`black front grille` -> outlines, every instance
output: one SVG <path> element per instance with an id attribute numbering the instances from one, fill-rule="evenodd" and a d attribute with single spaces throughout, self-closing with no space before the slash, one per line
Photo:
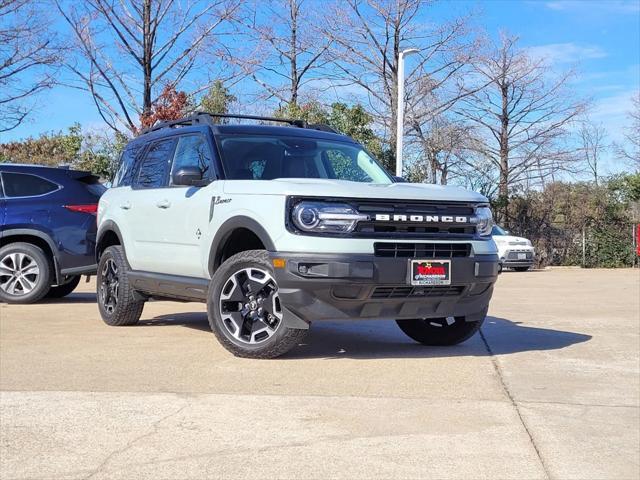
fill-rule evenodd
<path id="1" fill-rule="evenodd" d="M 515 252 L 510 252 L 507 257 L 508 260 L 520 260 L 519 255 L 523 254 L 524 253 L 525 257 L 524 259 L 528 260 L 532 260 L 533 256 L 532 252 Z"/>
<path id="2" fill-rule="evenodd" d="M 465 287 L 463 286 L 450 286 L 392 286 L 376 287 L 371 294 L 371 299 L 411 298 L 457 296 L 461 294 Z"/>
<path id="3" fill-rule="evenodd" d="M 354 201 L 359 212 L 373 216 L 377 214 L 389 214 L 393 220 L 393 215 L 405 215 L 408 221 L 396 221 L 392 220 L 386 221 L 374 220 L 358 222 L 355 231 L 361 235 L 370 236 L 374 235 L 399 236 L 420 236 L 424 237 L 445 235 L 472 236 L 475 232 L 475 226 L 471 223 L 455 223 L 424 221 L 411 221 L 411 216 L 442 216 L 471 218 L 474 214 L 474 205 L 465 203 L 417 202 L 406 202 L 371 200 Z"/>
<path id="4" fill-rule="evenodd" d="M 408 243 L 386 242 L 376 242 L 374 245 L 374 253 L 376 257 L 399 258 L 438 259 L 468 257 L 470 254 L 471 246 L 467 243 Z"/>

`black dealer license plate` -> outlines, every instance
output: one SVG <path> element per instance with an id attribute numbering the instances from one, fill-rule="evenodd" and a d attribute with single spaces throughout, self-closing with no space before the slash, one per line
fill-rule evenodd
<path id="1" fill-rule="evenodd" d="M 411 285 L 450 285 L 451 281 L 451 260 L 422 260 L 412 259 L 410 262 L 410 268 L 411 276 L 410 281 Z"/>

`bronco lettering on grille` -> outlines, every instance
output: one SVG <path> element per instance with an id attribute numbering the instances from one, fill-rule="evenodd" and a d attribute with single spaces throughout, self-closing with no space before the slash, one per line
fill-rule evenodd
<path id="1" fill-rule="evenodd" d="M 392 221 L 397 222 L 442 223 L 471 223 L 471 219 L 467 216 L 433 215 L 414 215 L 396 214 L 392 215 L 388 214 L 375 214 L 374 221 L 383 221 L 387 222 Z"/>

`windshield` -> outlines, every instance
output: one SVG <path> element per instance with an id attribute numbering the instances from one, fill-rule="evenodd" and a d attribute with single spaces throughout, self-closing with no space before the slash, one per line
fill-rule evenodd
<path id="1" fill-rule="evenodd" d="M 497 225 L 494 225 L 492 229 L 492 236 L 501 236 L 508 235 L 506 231 L 501 227 Z"/>
<path id="2" fill-rule="evenodd" d="M 265 180 L 280 178 L 311 178 L 332 179 L 381 184 L 389 184 L 394 182 L 383 168 L 359 145 L 341 142 L 295 137 L 256 135 L 250 136 L 238 135 L 218 136 L 223 165 L 227 179 L 236 180 L 246 179 Z"/>

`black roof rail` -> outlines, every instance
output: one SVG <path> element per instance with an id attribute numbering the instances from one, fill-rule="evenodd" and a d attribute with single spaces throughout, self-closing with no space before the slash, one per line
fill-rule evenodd
<path id="1" fill-rule="evenodd" d="M 253 115 L 235 114 L 223 114 L 211 113 L 203 111 L 194 112 L 196 116 L 205 116 L 217 118 L 229 118 L 244 119 L 265 121 L 281 123 L 287 123 L 293 126 L 301 128 L 307 128 L 307 122 L 303 120 L 297 119 L 282 118 L 262 116 Z"/>
<path id="2" fill-rule="evenodd" d="M 213 124 L 212 118 L 226 118 L 247 119 L 273 122 L 286 123 L 299 128 L 307 128 L 307 124 L 305 120 L 270 117 L 253 115 L 229 114 L 221 114 L 198 111 L 191 115 L 180 119 L 160 122 L 152 126 L 142 130 L 139 135 L 141 135 L 162 129 L 177 126 L 191 126 L 201 124 Z"/>
<path id="3" fill-rule="evenodd" d="M 232 114 L 221 114 L 198 111 L 191 115 L 180 119 L 168 121 L 163 121 L 141 131 L 140 135 L 155 131 L 176 126 L 190 126 L 202 124 L 213 125 L 212 118 L 229 118 L 254 120 L 283 123 L 286 123 L 299 128 L 305 128 L 334 133 L 339 133 L 330 126 L 323 124 L 308 124 L 305 120 L 260 116 L 254 115 Z"/>
<path id="4" fill-rule="evenodd" d="M 306 128 L 321 131 L 332 133 L 340 134 L 341 133 L 332 127 L 326 124 L 307 124 Z"/>

